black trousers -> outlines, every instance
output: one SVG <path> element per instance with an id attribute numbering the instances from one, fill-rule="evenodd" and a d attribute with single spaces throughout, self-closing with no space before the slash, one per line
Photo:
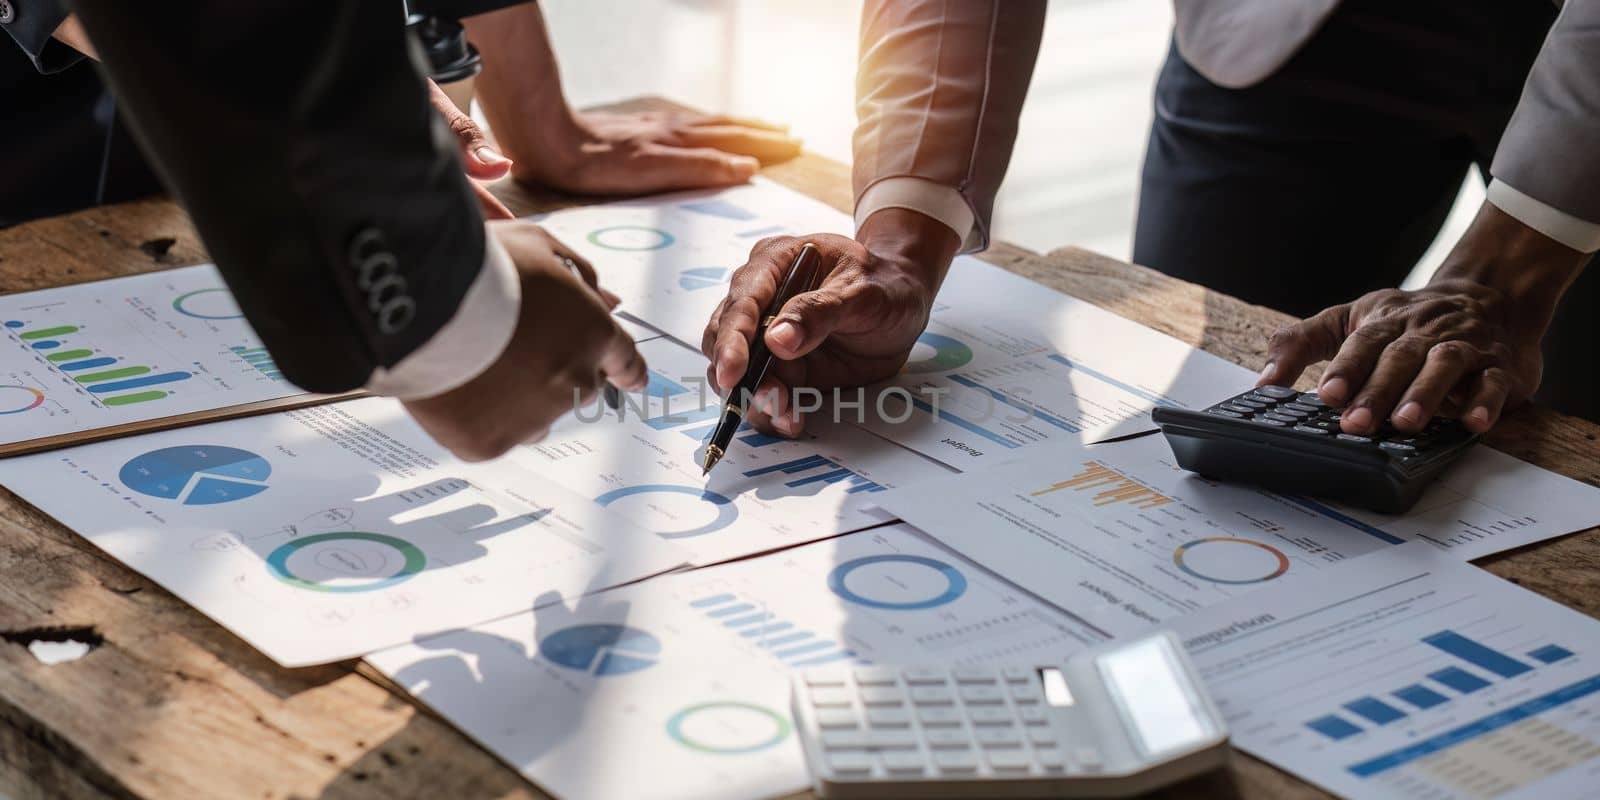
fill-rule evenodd
<path id="1" fill-rule="evenodd" d="M 1173 47 L 1158 80 L 1152 129 L 1143 170 L 1133 260 L 1175 276 L 1302 317 L 1402 281 L 1438 234 L 1469 168 L 1485 174 L 1535 56 L 1554 17 L 1554 4 L 1535 0 L 1417 1 L 1346 0 L 1321 29 L 1282 69 L 1258 85 L 1232 91 L 1204 79 Z M 1600 278 L 1591 267 L 1568 293 L 1545 340 L 1546 371 L 1536 400 L 1563 412 L 1600 421 L 1595 375 L 1600 335 Z"/>

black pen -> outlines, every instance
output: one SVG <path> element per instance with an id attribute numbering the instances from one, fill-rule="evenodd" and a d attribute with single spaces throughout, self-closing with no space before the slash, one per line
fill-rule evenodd
<path id="1" fill-rule="evenodd" d="M 707 473 L 722 459 L 736 432 L 742 423 L 750 402 L 765 376 L 773 360 L 764 338 L 769 326 L 792 296 L 799 293 L 797 282 L 802 273 L 809 278 L 815 270 L 820 251 L 814 244 L 805 243 L 797 255 L 759 323 L 750 346 L 746 373 L 730 394 L 717 426 L 707 446 L 703 464 L 703 475 Z"/>

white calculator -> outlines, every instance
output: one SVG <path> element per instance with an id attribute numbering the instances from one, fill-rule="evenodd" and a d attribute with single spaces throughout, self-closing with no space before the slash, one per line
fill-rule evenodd
<path id="1" fill-rule="evenodd" d="M 1082 652 L 1059 665 L 889 667 L 877 665 L 811 670 L 793 677 L 793 710 L 817 795 L 827 798 L 936 797 L 1097 797 L 1137 795 L 1221 766 L 1228 756 L 1226 726 L 1174 633 L 1164 631 Z"/>

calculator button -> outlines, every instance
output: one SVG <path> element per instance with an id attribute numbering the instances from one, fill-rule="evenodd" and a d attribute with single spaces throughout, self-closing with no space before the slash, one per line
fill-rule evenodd
<path id="1" fill-rule="evenodd" d="M 1234 402 L 1230 402 L 1219 406 L 1221 408 L 1248 416 L 1254 414 L 1258 409 L 1247 406 Z"/>
<path id="2" fill-rule="evenodd" d="M 918 709 L 918 717 L 923 726 L 959 726 L 963 718 L 960 712 L 952 707 L 926 707 Z"/>
<path id="3" fill-rule="evenodd" d="M 869 708 L 867 712 L 867 722 L 874 727 L 908 727 L 911 719 L 910 712 L 903 708 Z"/>
<path id="4" fill-rule="evenodd" d="M 942 684 L 946 683 L 946 674 L 944 670 L 924 667 L 905 668 L 901 674 L 910 685 Z"/>
<path id="5" fill-rule="evenodd" d="M 1254 393 L 1278 400 L 1299 396 L 1299 392 L 1291 388 L 1282 386 L 1270 385 L 1257 387 L 1254 389 Z"/>
<path id="6" fill-rule="evenodd" d="M 829 750 L 838 749 L 851 749 L 865 747 L 867 741 L 865 733 L 858 731 L 825 731 L 820 734 L 820 740 L 823 746 Z"/>
<path id="7" fill-rule="evenodd" d="M 987 750 L 985 754 L 985 759 L 991 768 L 998 771 L 1027 771 L 1031 766 L 1031 761 L 1027 753 L 1020 750 Z"/>
<path id="8" fill-rule="evenodd" d="M 1018 704 L 1032 704 L 1041 701 L 1041 692 L 1037 687 L 1030 685 L 1016 685 L 1011 687 L 1011 696 L 1014 702 Z"/>
<path id="9" fill-rule="evenodd" d="M 1294 424 L 1299 422 L 1298 418 L 1294 416 L 1282 414 L 1274 411 L 1262 415 L 1261 419 L 1270 420 L 1288 424 Z"/>
<path id="10" fill-rule="evenodd" d="M 1243 406 L 1252 410 L 1261 410 L 1269 407 L 1270 403 L 1260 402 L 1243 396 L 1228 402 L 1230 404 L 1238 406 Z"/>
<path id="11" fill-rule="evenodd" d="M 1393 441 L 1384 441 L 1379 444 L 1380 447 L 1400 455 L 1405 456 L 1413 455 L 1417 453 L 1417 449 L 1414 445 Z"/>
<path id="12" fill-rule="evenodd" d="M 897 678 L 897 671 L 891 668 L 871 666 L 856 667 L 853 672 L 856 682 L 862 686 L 891 686 L 896 684 Z"/>
<path id="13" fill-rule="evenodd" d="M 984 727 L 974 730 L 974 738 L 985 747 L 1020 747 L 1022 739 L 1020 731 L 1013 727 Z"/>
<path id="14" fill-rule="evenodd" d="M 1336 435 L 1336 438 L 1340 440 L 1361 443 L 1372 443 L 1374 440 L 1370 437 L 1352 434 L 1341 433 Z"/>
<path id="15" fill-rule="evenodd" d="M 1028 730 L 1028 737 L 1031 743 L 1037 747 L 1054 745 L 1057 740 L 1054 730 L 1047 728 L 1036 728 Z"/>
<path id="16" fill-rule="evenodd" d="M 995 686 L 983 686 L 965 686 L 961 688 L 961 697 L 966 704 L 995 704 L 1003 702 L 1005 695 L 1003 690 Z"/>
<path id="17" fill-rule="evenodd" d="M 1296 425 L 1293 429 L 1298 432 L 1324 436 L 1329 434 L 1329 431 L 1321 428 L 1307 425 Z"/>
<path id="18" fill-rule="evenodd" d="M 948 705 L 952 703 L 954 698 L 950 690 L 943 686 L 915 686 L 910 691 L 911 701 L 919 705 Z"/>
<path id="19" fill-rule="evenodd" d="M 1319 412 L 1320 408 L 1298 402 L 1292 402 L 1285 404 L 1282 408 L 1284 409 L 1307 414 L 1314 414 Z"/>
<path id="20" fill-rule="evenodd" d="M 809 672 L 805 675 L 805 681 L 808 686 L 817 687 L 844 687 L 847 683 L 845 675 L 835 670 L 823 670 L 819 671 Z"/>
<path id="21" fill-rule="evenodd" d="M 1017 709 L 1017 716 L 1025 724 L 1031 726 L 1039 726 L 1046 725 L 1048 721 L 1047 715 L 1043 708 L 1036 707 L 1021 707 Z"/>
<path id="22" fill-rule="evenodd" d="M 1326 408 L 1327 404 L 1322 401 L 1319 396 L 1314 393 L 1302 393 L 1296 398 L 1295 402 L 1318 408 Z"/>
<path id="23" fill-rule="evenodd" d="M 1059 771 L 1065 768 L 1065 756 L 1060 750 L 1053 748 L 1035 748 L 1034 755 L 1035 761 L 1043 768 L 1050 771 Z"/>
<path id="24" fill-rule="evenodd" d="M 903 702 L 903 695 L 897 687 L 863 687 L 858 691 L 863 704 L 867 706 L 900 706 Z"/>
<path id="25" fill-rule="evenodd" d="M 1075 762 L 1086 770 L 1091 771 L 1098 770 L 1102 763 L 1102 758 L 1098 749 L 1091 747 L 1078 747 L 1073 750 L 1073 757 Z"/>
<path id="26" fill-rule="evenodd" d="M 915 773 L 919 774 L 925 771 L 926 763 L 921 753 L 914 751 L 893 751 L 880 754 L 881 761 L 886 770 L 892 773 Z"/>
<path id="27" fill-rule="evenodd" d="M 810 692 L 811 700 L 814 705 L 820 708 L 829 707 L 842 707 L 849 708 L 852 704 L 852 694 L 847 690 L 842 688 L 824 687 L 813 687 Z"/>
<path id="28" fill-rule="evenodd" d="M 994 684 L 996 680 L 995 672 L 991 669 L 978 667 L 958 667 L 953 670 L 953 674 L 957 682 L 961 684 Z"/>
<path id="29" fill-rule="evenodd" d="M 870 754 L 859 752 L 841 752 L 828 754 L 828 765 L 835 773 L 852 774 L 871 773 L 873 765 L 873 760 Z"/>
<path id="30" fill-rule="evenodd" d="M 1034 675 L 1034 671 L 1025 667 L 1013 666 L 1003 667 L 1003 675 L 1007 682 L 1014 683 L 1023 683 L 1030 682 Z"/>
<path id="31" fill-rule="evenodd" d="M 942 772 L 974 772 L 977 768 L 977 759 L 976 754 L 969 750 L 968 751 L 936 752 L 933 757 L 935 766 Z"/>
<path id="32" fill-rule="evenodd" d="M 918 740 L 910 730 L 874 730 L 866 733 L 866 745 L 871 748 L 890 750 L 895 749 L 914 749 L 918 747 Z"/>
<path id="33" fill-rule="evenodd" d="M 1312 416 L 1312 412 L 1299 410 L 1284 406 L 1270 412 L 1280 418 L 1287 418 L 1295 420 L 1305 420 Z"/>
<path id="34" fill-rule="evenodd" d="M 923 738 L 930 748 L 939 749 L 968 749 L 971 745 L 971 738 L 964 730 L 956 729 L 934 728 L 923 730 Z"/>
<path id="35" fill-rule="evenodd" d="M 1260 403 L 1267 406 L 1275 405 L 1279 400 L 1258 394 L 1252 392 L 1241 396 L 1238 400 L 1243 400 Z"/>
<path id="36" fill-rule="evenodd" d="M 852 729 L 858 727 L 858 718 L 852 710 L 846 709 L 818 709 L 816 713 L 819 727 L 825 729 Z"/>
<path id="37" fill-rule="evenodd" d="M 1275 427 L 1286 427 L 1290 423 L 1277 419 L 1272 419 L 1264 416 L 1262 417 L 1258 417 L 1253 420 L 1255 422 Z"/>
<path id="38" fill-rule="evenodd" d="M 1207 410 L 1213 414 L 1236 419 L 1243 418 L 1243 415 L 1237 412 L 1218 407 Z"/>
<path id="39" fill-rule="evenodd" d="M 967 717 L 976 725 L 1011 725 L 1014 718 L 1012 713 L 1004 707 L 998 706 L 979 706 L 967 708 Z"/>

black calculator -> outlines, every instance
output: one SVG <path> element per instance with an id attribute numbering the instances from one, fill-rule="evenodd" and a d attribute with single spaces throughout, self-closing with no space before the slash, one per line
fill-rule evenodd
<path id="1" fill-rule="evenodd" d="M 1375 436 L 1345 434 L 1339 429 L 1340 410 L 1323 403 L 1316 395 L 1280 386 L 1262 386 L 1200 411 L 1158 406 L 1151 415 L 1168 440 L 1180 467 L 1211 478 L 1257 484 L 1276 491 L 1327 498 L 1383 513 L 1401 513 L 1412 507 L 1427 486 L 1477 438 L 1454 419 L 1434 417 L 1420 433 L 1402 433 L 1385 424 Z"/>

